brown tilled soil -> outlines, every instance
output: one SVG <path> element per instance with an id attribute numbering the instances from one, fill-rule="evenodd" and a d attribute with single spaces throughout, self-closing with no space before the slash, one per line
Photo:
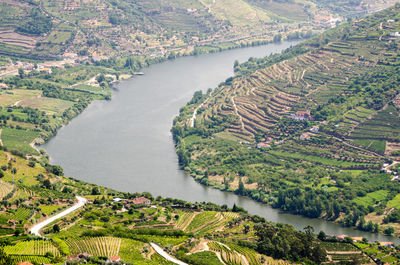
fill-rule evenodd
<path id="1" fill-rule="evenodd" d="M 0 42 L 12 45 L 20 46 L 27 49 L 33 49 L 39 39 L 40 38 L 28 36 L 17 33 L 11 30 L 6 30 L 2 29 L 4 30 L 0 30 Z"/>

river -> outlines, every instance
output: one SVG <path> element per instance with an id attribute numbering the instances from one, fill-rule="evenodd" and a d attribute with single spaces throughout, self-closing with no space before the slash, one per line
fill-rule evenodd
<path id="1" fill-rule="evenodd" d="M 313 226 L 316 232 L 322 230 L 329 234 L 343 234 L 366 237 L 371 241 L 398 241 L 392 238 L 342 227 L 330 222 L 283 213 L 277 210 L 249 199 L 198 184 L 192 177 L 186 175 L 180 170 L 170 130 L 173 119 L 178 113 L 180 108 L 190 100 L 195 91 L 214 88 L 221 82 L 233 75 L 233 64 L 235 60 L 245 61 L 250 57 L 262 57 L 272 53 L 277 53 L 295 43 L 284 42 L 279 44 L 272 44 L 256 47 L 238 49 L 212 54 L 181 58 L 150 66 L 143 70 L 144 75 L 135 77 L 116 85 L 111 101 L 95 101 L 82 113 L 65 126 L 43 147 L 49 154 L 51 163 L 61 165 L 64 169 L 65 175 L 118 190 L 129 192 L 151 192 L 154 196 L 173 197 L 193 202 L 200 201 L 208 201 L 220 204 L 226 204 L 231 207 L 234 203 L 245 208 L 250 213 L 262 216 L 271 221 L 291 224 L 300 230 L 309 225 Z"/>

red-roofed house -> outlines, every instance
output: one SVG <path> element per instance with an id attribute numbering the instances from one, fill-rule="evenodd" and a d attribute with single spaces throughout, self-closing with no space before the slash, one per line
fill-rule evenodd
<path id="1" fill-rule="evenodd" d="M 263 142 L 257 144 L 257 148 L 262 148 L 269 147 L 269 145 Z"/>
<path id="2" fill-rule="evenodd" d="M 115 256 L 110 258 L 105 262 L 108 263 L 112 263 L 121 261 L 121 258 L 119 256 Z"/>
<path id="3" fill-rule="evenodd" d="M 144 197 L 137 197 L 133 199 L 132 202 L 135 205 L 150 205 L 151 203 L 152 202 L 148 199 Z"/>
<path id="4" fill-rule="evenodd" d="M 81 253 L 76 255 L 70 256 L 66 258 L 66 261 L 72 261 L 84 259 L 86 260 L 93 255 L 90 254 L 85 252 L 86 253 Z"/>
<path id="5" fill-rule="evenodd" d="M 34 265 L 32 263 L 28 262 L 20 262 L 16 265 Z"/>
<path id="6" fill-rule="evenodd" d="M 13 219 L 9 219 L 8 222 L 10 224 L 15 225 L 19 222 Z"/>
<path id="7" fill-rule="evenodd" d="M 340 240 L 344 240 L 347 236 L 348 235 L 338 235 L 337 234 L 336 239 Z"/>

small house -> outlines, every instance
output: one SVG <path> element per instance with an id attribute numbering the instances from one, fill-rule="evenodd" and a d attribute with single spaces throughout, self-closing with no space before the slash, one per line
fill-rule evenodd
<path id="1" fill-rule="evenodd" d="M 151 203 L 152 202 L 148 199 L 144 197 L 137 197 L 133 199 L 132 202 L 135 205 L 150 205 Z"/>
<path id="2" fill-rule="evenodd" d="M 16 265 L 34 265 L 31 263 L 26 261 L 24 262 L 20 262 Z"/>
<path id="3" fill-rule="evenodd" d="M 259 142 L 261 143 L 257 143 L 257 148 L 262 149 L 260 148 L 265 148 L 269 146 L 268 144 L 264 142 Z"/>
<path id="4" fill-rule="evenodd" d="M 301 121 L 310 120 L 311 120 L 312 116 L 311 117 L 310 111 L 296 111 L 296 113 L 292 114 L 291 117 L 293 119 Z"/>
<path id="5" fill-rule="evenodd" d="M 378 243 L 382 246 L 388 247 L 392 247 L 393 246 L 393 242 L 380 242 Z"/>
<path id="6" fill-rule="evenodd" d="M 335 236 L 336 238 L 336 239 L 340 240 L 344 240 L 347 236 L 347 235 L 342 234 L 344 235 L 339 235 Z"/>
<path id="7" fill-rule="evenodd" d="M 353 241 L 354 242 L 361 242 L 363 239 L 363 237 L 350 237 Z"/>
<path id="8" fill-rule="evenodd" d="M 74 261 L 84 259 L 86 260 L 93 255 L 90 254 L 85 252 L 86 253 L 82 253 L 75 255 L 67 257 L 66 261 Z"/>
<path id="9" fill-rule="evenodd" d="M 18 221 L 13 219 L 9 219 L 8 222 L 10 224 L 16 226 L 14 225 L 18 224 Z"/>
<path id="10" fill-rule="evenodd" d="M 106 261 L 107 264 L 112 263 L 110 264 L 115 263 L 121 261 L 121 258 L 119 256 L 115 256 L 110 258 Z"/>
<path id="11" fill-rule="evenodd" d="M 319 131 L 319 126 L 312 126 L 310 129 L 311 132 L 316 133 Z"/>

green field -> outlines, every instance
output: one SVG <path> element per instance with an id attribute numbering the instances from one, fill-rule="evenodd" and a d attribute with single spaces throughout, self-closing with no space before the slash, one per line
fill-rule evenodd
<path id="1" fill-rule="evenodd" d="M 393 208 L 400 209 L 400 194 L 397 194 L 394 198 L 387 203 L 387 206 L 391 208 Z"/>
<path id="2" fill-rule="evenodd" d="M 386 141 L 384 140 L 363 139 L 355 139 L 354 142 L 355 144 L 369 148 L 380 153 L 384 153 L 386 148 Z"/>
<path id="3" fill-rule="evenodd" d="M 366 196 L 362 197 L 358 197 L 352 200 L 355 202 L 360 205 L 362 205 L 366 207 L 370 205 L 374 205 L 377 202 L 384 200 L 388 194 L 388 191 L 386 190 L 380 190 L 369 193 L 367 193 Z"/>
<path id="4" fill-rule="evenodd" d="M 1 132 L 1 138 L 3 145 L 9 149 L 10 150 L 17 150 L 25 154 L 38 154 L 38 152 L 33 148 L 30 145 L 33 141 L 39 134 L 40 133 L 28 130 L 22 130 L 7 128 L 3 128 Z"/>

